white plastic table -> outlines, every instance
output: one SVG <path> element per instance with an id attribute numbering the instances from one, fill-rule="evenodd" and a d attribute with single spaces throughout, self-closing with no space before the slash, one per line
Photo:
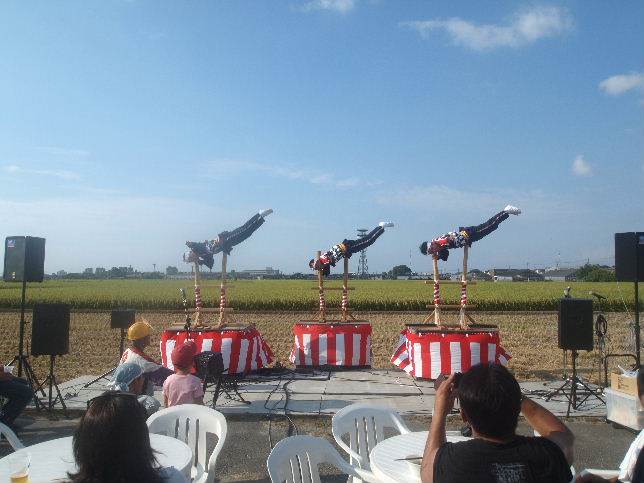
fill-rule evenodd
<path id="1" fill-rule="evenodd" d="M 428 436 L 428 431 L 423 431 L 398 435 L 384 440 L 376 445 L 370 453 L 370 462 L 371 470 L 379 480 L 384 483 L 415 482 L 421 482 L 418 471 L 414 472 L 411 465 L 408 461 L 397 461 L 398 459 L 412 457 L 422 457 Z M 461 436 L 447 435 L 447 441 L 451 442 L 466 441 L 472 438 Z"/>
<path id="2" fill-rule="evenodd" d="M 31 454 L 31 465 L 29 475 L 30 483 L 50 482 L 57 479 L 67 480 L 67 472 L 76 471 L 76 466 L 74 461 L 72 445 L 72 437 L 66 437 L 52 440 L 26 447 L 13 454 L 27 452 Z M 192 457 L 192 452 L 186 444 L 174 438 L 157 434 L 150 434 L 150 442 L 160 466 L 165 467 L 173 466 L 189 479 L 190 475 L 190 465 Z M 10 455 L 0 459 L 0 475 L 9 475 L 10 470 L 8 459 Z"/>

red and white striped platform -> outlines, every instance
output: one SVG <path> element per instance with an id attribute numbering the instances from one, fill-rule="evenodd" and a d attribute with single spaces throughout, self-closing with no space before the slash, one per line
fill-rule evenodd
<path id="1" fill-rule="evenodd" d="M 346 367 L 367 367 L 371 365 L 371 340 L 372 328 L 370 323 L 343 323 L 339 324 L 327 323 L 310 323 L 302 322 L 294 325 L 294 343 L 289 360 L 298 367 L 319 367 L 328 365 Z"/>
<path id="2" fill-rule="evenodd" d="M 467 371 L 471 366 L 481 363 L 500 363 L 505 365 L 511 357 L 501 346 L 498 332 L 473 331 L 468 333 L 430 332 L 418 332 L 406 329 L 401 332 L 399 342 L 391 358 L 392 363 L 415 378 L 436 379 L 441 373 L 448 374 Z"/>
<path id="3" fill-rule="evenodd" d="M 170 354 L 176 345 L 184 342 L 188 339 L 193 340 L 196 344 L 199 352 L 206 351 L 220 352 L 223 358 L 224 366 L 230 374 L 245 374 L 265 367 L 273 361 L 273 354 L 270 348 L 257 329 L 253 328 L 245 329 L 215 329 L 193 330 L 189 332 L 185 330 L 165 330 L 162 335 L 160 346 L 163 365 L 173 370 Z"/>

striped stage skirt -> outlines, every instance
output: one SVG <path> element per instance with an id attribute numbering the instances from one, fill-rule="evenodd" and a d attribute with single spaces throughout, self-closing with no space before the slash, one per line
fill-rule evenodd
<path id="1" fill-rule="evenodd" d="M 220 352 L 223 358 L 224 366 L 228 370 L 228 374 L 246 374 L 268 366 L 273 361 L 273 354 L 270 348 L 257 329 L 253 328 L 245 329 L 215 329 L 193 330 L 189 332 L 185 330 L 165 330 L 161 338 L 160 347 L 163 365 L 173 370 L 171 354 L 175 346 L 189 339 L 195 342 L 199 352 L 207 351 Z"/>
<path id="2" fill-rule="evenodd" d="M 417 332 L 406 329 L 401 332 L 399 341 L 391 358 L 392 363 L 415 378 L 430 379 L 436 379 L 441 373 L 448 374 L 467 371 L 470 367 L 479 363 L 499 363 L 506 365 L 511 356 L 501 346 L 498 332 L 473 331 L 469 333 L 429 332 Z"/>
<path id="3" fill-rule="evenodd" d="M 327 323 L 309 323 L 303 322 L 295 325 L 293 329 L 294 335 L 294 342 L 289 359 L 296 367 L 317 367 L 329 365 L 339 367 L 371 367 L 371 340 L 372 328 L 370 323 L 343 323 L 339 324 Z"/>

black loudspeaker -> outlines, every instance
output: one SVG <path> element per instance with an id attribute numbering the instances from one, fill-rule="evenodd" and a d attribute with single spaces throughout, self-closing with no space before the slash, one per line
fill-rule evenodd
<path id="1" fill-rule="evenodd" d="M 111 313 L 111 329 L 128 329 L 135 321 L 135 310 L 131 309 L 114 309 Z"/>
<path id="2" fill-rule="evenodd" d="M 69 341 L 70 309 L 68 304 L 50 304 L 40 303 L 34 305 L 33 312 L 31 346 L 31 354 L 35 356 L 44 355 L 63 355 L 69 353 Z"/>
<path id="3" fill-rule="evenodd" d="M 13 236 L 6 238 L 5 243 L 4 272 L 4 281 L 11 282 L 42 282 L 44 275 L 45 243 L 45 239 L 36 237 L 24 236 Z"/>
<path id="4" fill-rule="evenodd" d="M 629 282 L 644 281 L 644 232 L 629 232 L 625 233 L 615 233 L 615 273 L 617 281 Z"/>
<path id="5" fill-rule="evenodd" d="M 196 355 L 194 359 L 195 363 L 197 377 L 204 380 L 207 382 L 216 382 L 216 378 L 220 376 L 224 371 L 224 366 L 222 354 L 210 351 L 205 351 Z"/>
<path id="6" fill-rule="evenodd" d="M 558 324 L 558 342 L 559 348 L 566 350 L 593 350 L 593 303 L 592 299 L 561 298 L 559 303 Z"/>

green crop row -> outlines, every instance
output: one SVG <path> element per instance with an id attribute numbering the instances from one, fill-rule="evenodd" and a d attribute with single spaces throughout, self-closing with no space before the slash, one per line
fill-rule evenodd
<path id="1" fill-rule="evenodd" d="M 187 290 L 190 306 L 194 305 L 192 281 L 174 280 L 65 280 L 28 284 L 27 303 L 30 307 L 35 302 L 66 303 L 77 309 L 108 309 L 116 307 L 129 307 L 139 309 L 181 309 L 180 287 Z M 551 282 L 480 282 L 469 287 L 469 302 L 476 304 L 479 310 L 494 311 L 530 311 L 555 310 L 566 286 L 572 286 L 572 297 L 590 298 L 589 292 L 594 291 L 606 297 L 601 307 L 607 311 L 624 311 L 634 309 L 634 292 L 632 284 Z M 239 310 L 313 310 L 319 305 L 316 282 L 296 280 L 246 280 L 232 282 L 234 286 L 228 290 L 229 305 Z M 433 287 L 420 281 L 400 280 L 356 280 L 349 283 L 356 289 L 349 292 L 350 306 L 357 310 L 397 311 L 406 310 L 424 310 L 433 297 Z M 0 287 L 0 308 L 19 308 L 21 299 L 21 284 L 1 282 Z M 205 307 L 219 306 L 219 284 L 215 281 L 206 281 L 200 286 Z M 460 297 L 460 286 L 443 284 L 440 289 L 446 303 L 457 304 Z M 339 306 L 341 298 L 341 291 L 327 291 L 326 296 L 327 306 Z M 327 286 L 339 287 L 339 282 L 327 282 Z"/>

